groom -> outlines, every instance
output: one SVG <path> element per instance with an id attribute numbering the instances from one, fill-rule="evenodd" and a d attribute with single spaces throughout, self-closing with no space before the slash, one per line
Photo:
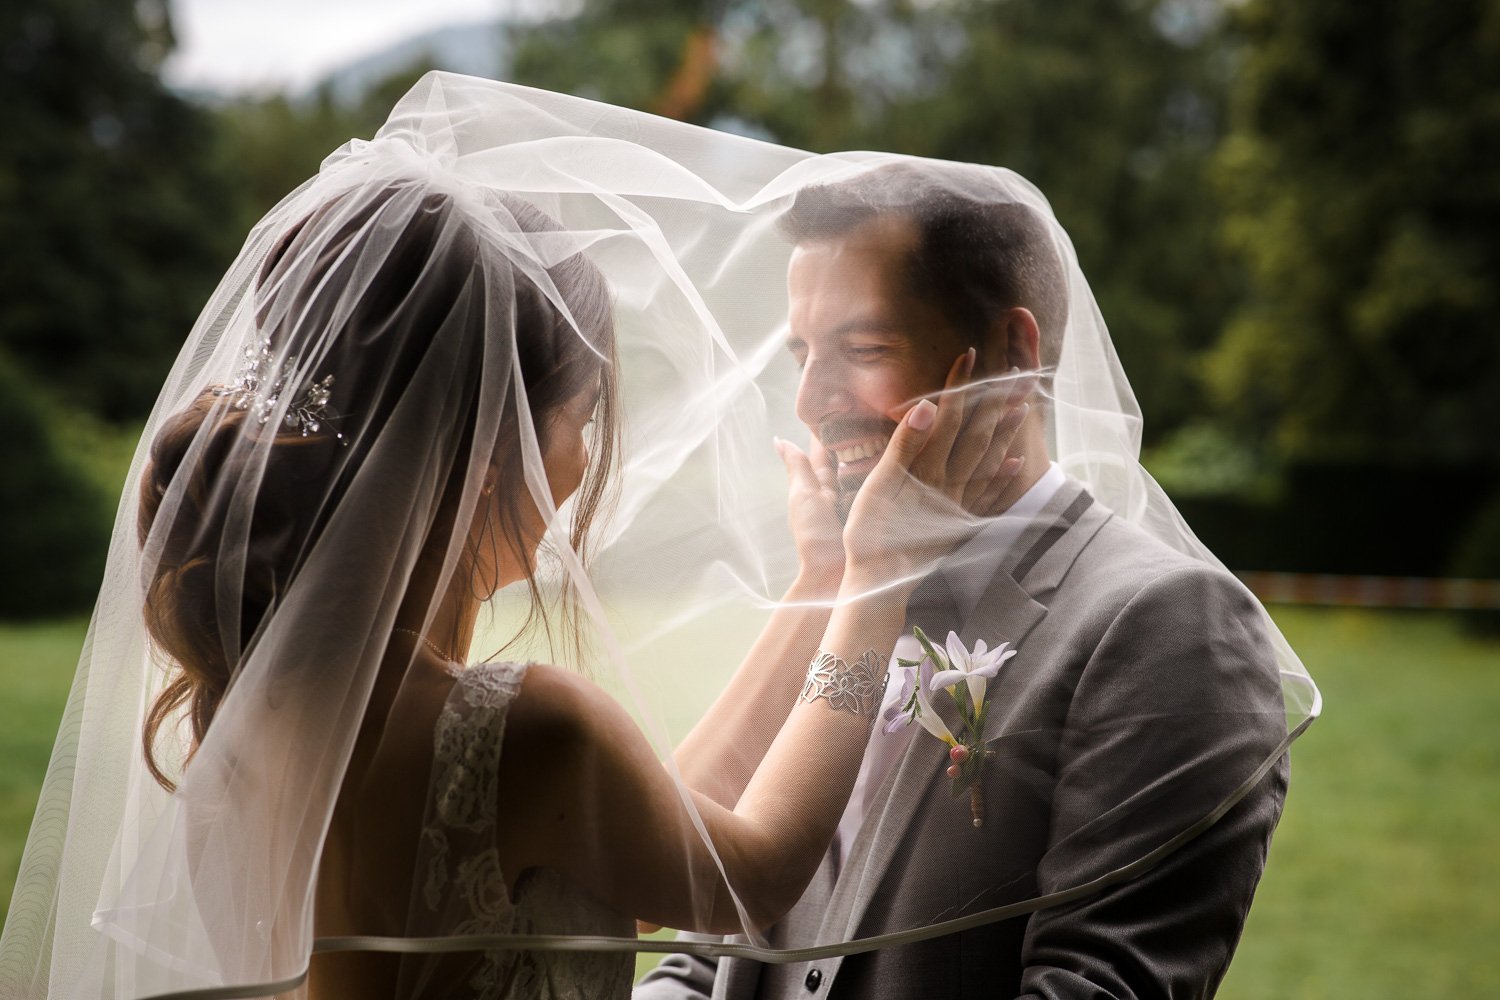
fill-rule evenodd
<path id="1" fill-rule="evenodd" d="M 797 948 L 906 930 L 1008 904 L 1020 904 L 1012 917 L 953 934 L 853 955 L 788 964 L 671 955 L 636 988 L 636 1000 L 814 998 L 1193 997 L 1213 994 L 1235 949 L 1285 796 L 1286 757 L 1245 791 L 1241 787 L 1286 735 L 1278 672 L 1260 606 L 1228 573 L 1170 549 L 1113 513 L 1048 458 L 1046 393 L 1036 393 L 1010 453 L 1023 459 L 1020 475 L 988 513 L 1004 508 L 921 584 L 908 621 L 940 640 L 951 628 L 968 645 L 1009 641 L 1019 652 L 991 683 L 984 737 L 995 754 L 983 772 L 983 826 L 973 824 L 968 796 L 950 795 L 946 747 L 914 726 L 890 732 L 878 724 L 847 811 L 818 875 L 796 907 L 767 934 L 772 947 Z M 973 378 L 1056 369 L 1069 312 L 1064 264 L 1038 213 L 1018 203 L 996 203 L 988 172 L 928 163 L 887 165 L 840 184 L 803 189 L 782 223 L 796 246 L 789 272 L 789 346 L 802 369 L 796 410 L 824 451 L 844 497 L 859 489 L 902 406 L 940 388 L 951 360 L 971 345 L 978 352 Z M 1104 884 L 1027 913 L 1025 903 L 1102 879 Z M 1245 792 L 1216 822 L 1215 806 Z M 1150 853 L 1186 830 L 1182 845 Z"/>

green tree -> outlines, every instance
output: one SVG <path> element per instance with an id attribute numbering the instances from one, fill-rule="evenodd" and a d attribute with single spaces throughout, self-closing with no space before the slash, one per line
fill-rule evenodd
<path id="1" fill-rule="evenodd" d="M 58 424 L 70 416 L 41 395 L 31 381 L 0 353 L 0 424 L 6 438 L 0 458 L 5 462 L 5 473 L 0 478 L 0 566 L 0 620 L 52 615 L 87 609 L 97 592 L 109 535 L 109 506 L 94 477 L 63 446 Z"/>
<path id="2" fill-rule="evenodd" d="M 74 452 L 82 437 L 121 436 L 147 412 L 178 349 L 235 245 L 230 194 L 214 162 L 212 121 L 206 113 L 163 90 L 156 72 L 173 42 L 164 0 L 123 4 L 98 0 L 14 0 L 0 9 L 0 87 L 6 95 L 7 125 L 0 134 L 0 341 L 0 463 L 6 470 L 0 495 L 0 565 L 4 566 L 0 615 L 60 614 L 85 608 L 96 591 L 111 519 L 100 485 L 109 476 L 86 465 L 93 455 Z"/>
<path id="3" fill-rule="evenodd" d="M 234 230 L 241 235 L 286 195 L 315 174 L 325 157 L 352 139 L 369 139 L 386 119 L 393 105 L 432 65 L 424 59 L 378 83 L 353 104 L 339 102 L 327 83 L 305 98 L 293 98 L 283 93 L 235 98 L 217 105 L 215 116 L 221 163 L 235 190 L 239 214 Z"/>
<path id="4" fill-rule="evenodd" d="M 1500 300 L 1500 3 L 1495 0 L 1319 0 L 1248 0 L 1232 22 L 1242 46 L 1233 101 L 1233 128 L 1218 158 L 1229 211 L 1224 233 L 1248 264 L 1249 291 L 1206 367 L 1212 386 L 1247 436 L 1269 432 L 1275 447 L 1291 460 L 1500 465 L 1500 339 L 1491 332 Z"/>
<path id="5" fill-rule="evenodd" d="M 1201 415 L 1205 407 L 1198 370 L 1202 354 L 1215 342 L 1238 291 L 1236 274 L 1217 238 L 1219 210 L 1209 167 L 1223 129 L 1226 80 L 1219 4 L 1192 0 L 1098 0 L 1063 4 L 1041 0 L 959 0 L 938 6 L 953 30 L 922 26 L 927 80 L 920 90 L 872 122 L 868 143 L 943 158 L 1008 166 L 1039 185 L 1069 233 L 1145 415 L 1148 444 Z"/>
<path id="6" fill-rule="evenodd" d="M 69 404 L 119 422 L 140 416 L 150 408 L 167 367 L 236 243 L 224 223 L 233 201 L 212 157 L 213 134 L 207 114 L 163 89 L 156 70 L 173 43 L 164 0 L 122 4 L 100 0 L 14 0 L 0 14 L 6 55 L 0 67 L 9 116 L 0 136 L 0 242 L 9 249 L 0 265 L 0 342 L 32 377 L 66 396 Z"/>

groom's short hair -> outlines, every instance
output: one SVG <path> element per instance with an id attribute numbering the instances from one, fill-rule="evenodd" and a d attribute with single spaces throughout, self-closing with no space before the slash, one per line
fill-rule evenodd
<path id="1" fill-rule="evenodd" d="M 964 164 L 906 161 L 882 165 L 846 180 L 801 188 L 778 224 L 794 244 L 836 239 L 875 219 L 898 217 L 912 221 L 918 240 L 905 269 L 909 292 L 935 302 L 963 338 L 976 344 L 999 312 L 1021 305 L 1034 313 L 1040 332 L 1040 362 L 1048 370 L 1057 366 L 1067 314 L 1067 288 L 1057 242 L 1041 214 L 1005 191 L 995 171 Z"/>

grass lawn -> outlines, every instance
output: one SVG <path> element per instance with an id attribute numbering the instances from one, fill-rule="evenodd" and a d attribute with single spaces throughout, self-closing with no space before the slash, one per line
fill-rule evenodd
<path id="1" fill-rule="evenodd" d="M 7 912 L 20 859 L 68 691 L 71 684 L 87 625 L 85 619 L 23 626 L 0 625 L 0 912 Z"/>
<path id="2" fill-rule="evenodd" d="M 1245 935 L 1220 996 L 1234 1000 L 1486 995 L 1500 979 L 1500 845 L 1493 830 L 1500 804 L 1500 643 L 1465 639 L 1447 615 L 1282 609 L 1274 614 L 1318 681 L 1326 699 L 1325 714 L 1294 748 L 1290 798 Z M 0 910 L 8 903 L 20 853 L 85 625 L 75 621 L 0 629 Z M 656 696 L 656 683 L 643 677 L 648 696 Z M 668 717 L 667 729 L 678 732 L 681 722 Z"/>
<path id="3" fill-rule="evenodd" d="M 1500 645 L 1462 639 L 1448 616 L 1423 613 L 1364 613 L 1277 609 L 1274 615 L 1325 694 L 1325 715 L 1294 745 L 1290 797 L 1243 940 L 1220 996 L 1232 1000 L 1370 997 L 1473 997 L 1491 995 L 1500 979 L 1500 843 L 1495 833 L 1500 804 Z"/>

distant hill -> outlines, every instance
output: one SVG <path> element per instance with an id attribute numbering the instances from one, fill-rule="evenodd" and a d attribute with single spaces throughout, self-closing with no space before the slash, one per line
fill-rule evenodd
<path id="1" fill-rule="evenodd" d="M 336 102 L 347 105 L 357 103 L 370 89 L 397 73 L 419 63 L 425 63 L 434 68 L 495 79 L 503 79 L 510 67 L 511 49 L 508 24 L 501 20 L 445 26 L 405 40 L 391 47 L 372 53 L 331 72 L 309 91 L 329 86 Z"/>

